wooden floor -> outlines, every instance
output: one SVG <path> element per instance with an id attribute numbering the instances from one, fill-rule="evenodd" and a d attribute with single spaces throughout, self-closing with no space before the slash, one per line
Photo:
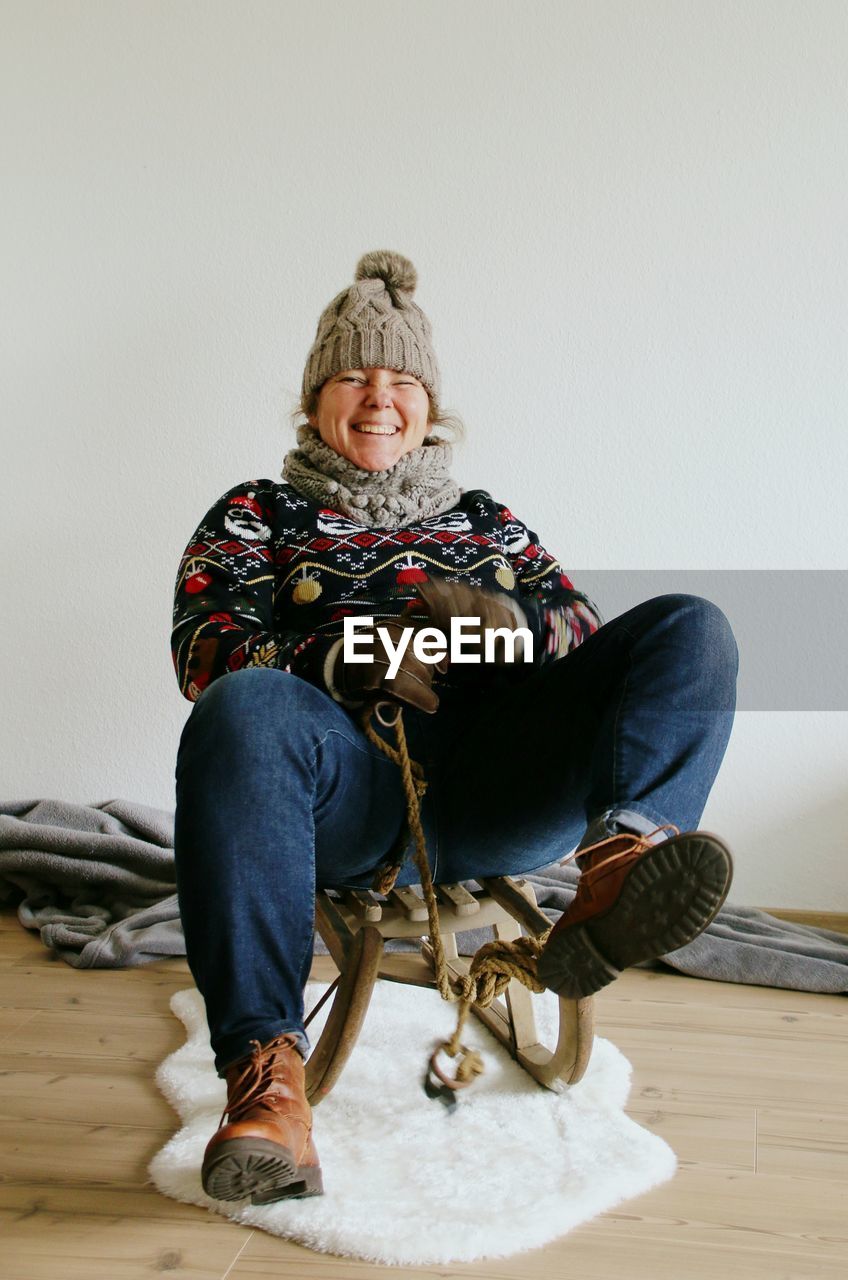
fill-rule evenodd
<path id="1" fill-rule="evenodd" d="M 841 998 L 700 981 L 662 972 L 629 971 L 596 999 L 598 1030 L 625 1053 L 635 1068 L 629 1113 L 668 1141 L 679 1156 L 680 1170 L 670 1182 L 589 1223 L 548 1248 L 501 1261 L 402 1271 L 415 1277 L 576 1277 L 580 1280 L 824 1279 L 848 1276 L 848 1000 Z M 307 1280 L 364 1280 L 391 1270 L 315 1253 L 160 1195 L 145 1179 L 148 1161 L 176 1129 L 176 1118 L 153 1084 L 154 1067 L 183 1041 L 182 1028 L 168 1008 L 171 994 L 192 984 L 186 965 L 177 959 L 139 970 L 76 971 L 51 955 L 7 910 L 0 917 L 0 1274 L 4 1280 L 138 1280 L 161 1273 L 177 1280 L 236 1280 L 286 1277 Z"/>

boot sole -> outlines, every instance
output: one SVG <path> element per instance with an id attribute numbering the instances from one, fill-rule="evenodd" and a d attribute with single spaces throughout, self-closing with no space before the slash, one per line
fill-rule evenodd
<path id="1" fill-rule="evenodd" d="M 613 981 L 624 968 L 671 952 L 696 938 L 717 914 L 729 891 L 733 868 L 731 853 L 719 838 L 707 832 L 687 833 L 651 847 L 632 867 L 613 906 L 603 915 L 574 926 L 553 931 L 538 960 L 538 978 L 560 996 L 577 999 L 587 997 Z"/>
<path id="2" fill-rule="evenodd" d="M 202 1183 L 204 1191 L 212 1198 L 224 1201 L 235 1201 L 249 1198 L 254 1205 L 266 1204 L 289 1198 L 298 1198 L 324 1194 L 320 1166 L 297 1166 L 289 1149 L 264 1138 L 231 1138 L 219 1144 L 202 1166 Z"/>

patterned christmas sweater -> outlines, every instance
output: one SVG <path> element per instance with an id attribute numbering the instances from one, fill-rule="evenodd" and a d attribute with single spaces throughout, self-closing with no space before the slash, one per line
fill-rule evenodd
<path id="1" fill-rule="evenodd" d="M 579 591 L 532 531 L 484 490 L 466 491 L 450 511 L 395 529 L 366 527 L 305 497 L 288 484 L 258 478 L 233 487 L 212 506 L 195 531 L 181 560 L 176 580 L 171 649 L 180 691 L 193 703 L 218 676 L 252 666 L 266 666 L 293 673 L 324 689 L 323 662 L 332 644 L 342 635 L 345 615 L 373 616 L 377 622 L 400 614 L 416 597 L 416 584 L 430 577 L 462 582 L 512 597 L 522 608 L 533 636 L 533 666 L 518 662 L 498 668 L 486 662 L 450 666 L 445 676 L 434 673 L 434 688 L 520 678 L 571 650 L 602 624 L 596 607 Z"/>

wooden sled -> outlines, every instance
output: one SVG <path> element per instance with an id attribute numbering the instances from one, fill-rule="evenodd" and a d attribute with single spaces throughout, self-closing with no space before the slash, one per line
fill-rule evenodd
<path id="1" fill-rule="evenodd" d="M 326 1097 L 339 1078 L 358 1038 L 377 978 L 435 988 L 433 954 L 424 934 L 428 929 L 427 908 L 419 888 L 402 887 L 381 898 L 369 891 L 339 889 L 319 892 L 316 898 L 316 926 L 340 974 L 311 1014 L 307 1022 L 331 999 L 330 1013 L 306 1063 L 306 1094 L 313 1107 Z M 508 1050 L 513 1058 L 540 1084 L 559 1093 L 582 1078 L 588 1064 L 593 1040 L 593 999 L 559 999 L 559 1036 L 553 1051 L 538 1042 L 530 990 L 513 979 L 504 995 L 487 1008 L 472 1006 L 473 1011 Z M 472 893 L 459 884 L 436 885 L 443 942 L 449 968 L 456 976 L 466 972 L 471 959 L 457 955 L 456 932 L 493 925 L 496 938 L 511 941 L 520 936 L 522 924 L 530 934 L 540 935 L 551 925 L 537 906 L 532 886 L 519 879 L 499 877 L 480 881 L 483 891 Z M 422 939 L 421 953 L 385 953 L 384 941 L 400 938 Z"/>

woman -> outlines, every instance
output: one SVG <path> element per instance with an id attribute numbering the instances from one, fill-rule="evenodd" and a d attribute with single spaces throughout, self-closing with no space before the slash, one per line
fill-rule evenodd
<path id="1" fill-rule="evenodd" d="M 303 989 L 311 967 L 315 886 L 367 886 L 404 829 L 405 805 L 399 770 L 364 735 L 356 712 L 379 697 L 401 703 L 410 751 L 429 779 L 422 814 L 434 880 L 446 882 L 539 870 L 576 847 L 581 874 L 576 898 L 552 932 L 539 961 L 539 978 L 559 994 L 588 996 L 625 967 L 681 947 L 705 928 L 728 892 L 732 860 L 721 840 L 695 830 L 727 745 L 734 712 L 737 651 L 727 619 L 709 600 L 672 594 L 649 600 L 605 625 L 530 529 L 485 490 L 462 491 L 451 476 L 451 443 L 441 438 L 440 378 L 427 318 L 413 300 L 416 271 L 401 255 L 377 251 L 359 261 L 355 281 L 326 307 L 305 366 L 298 447 L 286 454 L 282 484 L 264 478 L 237 485 L 215 503 L 194 533 L 177 574 L 172 651 L 182 693 L 195 704 L 182 735 L 177 763 L 176 878 L 189 964 L 206 1006 L 216 1069 L 227 1081 L 228 1105 L 203 1159 L 203 1186 L 214 1198 L 263 1202 L 322 1191 L 304 1086 Z M 476 664 L 400 646 L 400 634 L 427 624 L 448 634 L 454 617 L 473 618 L 464 635 L 482 642 L 491 628 L 524 629 L 511 662 L 506 643 Z M 344 618 L 358 618 L 367 661 L 358 663 L 344 641 Z M 407 864 L 397 884 L 417 879 Z M 382 624 L 391 640 L 387 649 L 375 629 Z"/>

